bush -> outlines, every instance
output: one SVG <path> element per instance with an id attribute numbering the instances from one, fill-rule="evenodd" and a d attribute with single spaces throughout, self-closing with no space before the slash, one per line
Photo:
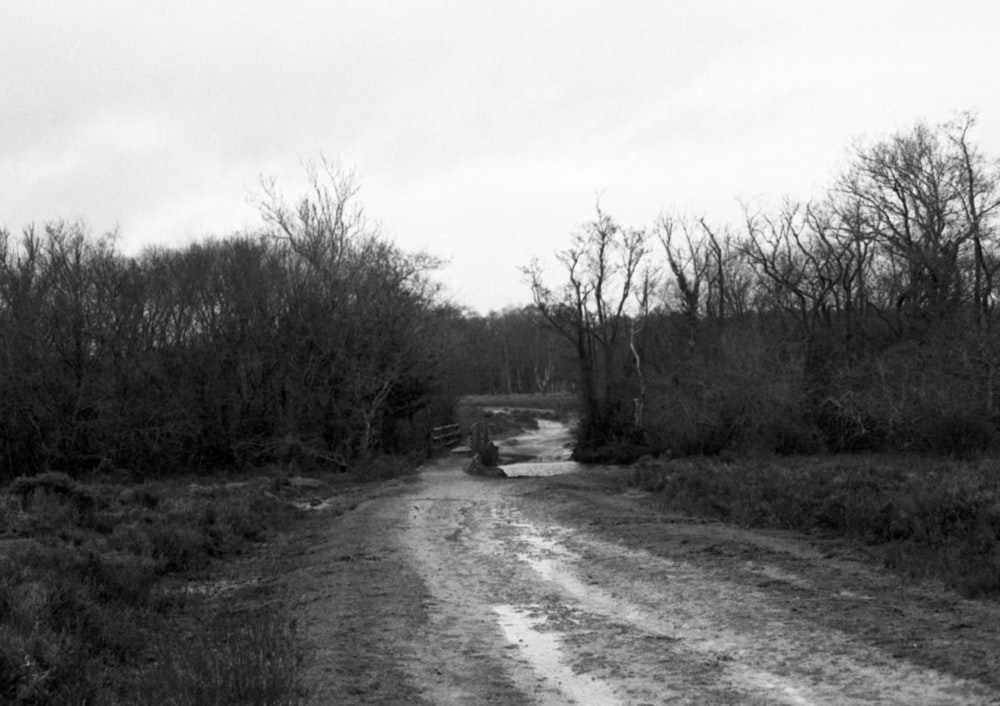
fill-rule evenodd
<path id="1" fill-rule="evenodd" d="M 30 510 L 32 501 L 50 497 L 65 505 L 78 516 L 98 506 L 98 501 L 88 487 L 74 480 L 64 473 L 51 471 L 35 476 L 16 478 L 6 492 L 18 499 L 25 510 Z"/>
<path id="2" fill-rule="evenodd" d="M 891 434 L 890 420 L 874 417 L 852 393 L 848 392 L 835 397 L 824 399 L 820 404 L 816 415 L 818 432 L 822 437 L 828 450 L 838 453 L 854 453 L 883 450 L 889 445 Z"/>
<path id="3" fill-rule="evenodd" d="M 0 664 L 0 702 L 16 704 L 60 704 L 95 703 L 101 689 L 106 664 L 134 660 L 149 640 L 144 610 L 153 576 L 147 567 L 137 567 L 123 557 L 115 562 L 76 547 L 35 547 L 14 561 L 0 567 Z"/>
<path id="4" fill-rule="evenodd" d="M 24 527 L 27 516 L 23 511 L 21 501 L 16 497 L 9 495 L 0 495 L 0 534 L 11 533 L 15 533 L 19 531 Z"/>
<path id="5" fill-rule="evenodd" d="M 141 536 L 148 538 L 152 558 L 158 561 L 160 573 L 184 572 L 207 567 L 211 558 L 211 544 L 206 542 L 206 533 L 204 529 L 185 525 L 174 521 L 160 521 L 142 529 Z"/>
<path id="6" fill-rule="evenodd" d="M 126 505 L 130 505 L 149 510 L 153 510 L 157 508 L 163 499 L 163 490 L 159 486 L 155 486 L 151 484 L 144 484 L 125 489 L 119 496 L 119 500 Z"/>
<path id="7" fill-rule="evenodd" d="M 227 534 L 239 541 L 246 541 L 257 542 L 265 539 L 268 528 L 275 525 L 284 507 L 276 500 L 260 494 L 256 494 L 250 497 L 244 497 L 232 500 L 223 504 L 219 510 L 219 521 L 227 529 Z"/>
<path id="8" fill-rule="evenodd" d="M 928 422 L 923 433 L 928 451 L 962 458 L 971 457 L 991 447 L 995 437 L 995 430 L 991 422 L 986 418 L 967 411 L 959 410 Z"/>
<path id="9" fill-rule="evenodd" d="M 648 446 L 632 443 L 628 440 L 615 440 L 604 443 L 592 444 L 578 444 L 573 450 L 572 459 L 582 463 L 595 463 L 619 465 L 626 465 L 631 464 L 644 457 L 657 453 L 660 449 L 655 449 Z"/>
<path id="10" fill-rule="evenodd" d="M 752 321 L 739 325 L 734 322 L 731 328 L 704 332 L 713 343 L 678 357 L 664 372 L 650 375 L 647 398 L 646 427 L 652 449 L 668 449 L 676 456 L 710 456 L 729 450 L 740 452 L 791 454 L 817 452 L 824 446 L 817 429 L 809 400 L 802 355 L 779 341 L 771 341 Z"/>
<path id="11" fill-rule="evenodd" d="M 818 396 L 816 420 L 830 450 L 838 452 L 881 451 L 885 450 L 922 451 L 961 457 L 972 455 L 991 447 L 996 431 L 990 422 L 978 373 L 965 357 L 955 355 L 954 338 L 943 334 L 896 342 L 882 350 L 834 365 Z"/>
<path id="12" fill-rule="evenodd" d="M 408 456 L 389 455 L 375 454 L 359 462 L 355 467 L 356 474 L 362 478 L 370 480 L 383 480 L 413 474 L 419 466 L 419 462 L 416 457 Z"/>

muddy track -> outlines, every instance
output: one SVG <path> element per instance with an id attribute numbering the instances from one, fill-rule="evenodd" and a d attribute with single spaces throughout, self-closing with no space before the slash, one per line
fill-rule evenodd
<path id="1" fill-rule="evenodd" d="M 1000 704 L 1000 605 L 963 600 L 935 586 L 908 584 L 878 569 L 863 553 L 839 543 L 780 533 L 752 532 L 665 514 L 648 494 L 615 491 L 604 470 L 552 478 L 490 479 L 465 476 L 457 459 L 426 466 L 417 477 L 373 489 L 346 515 L 316 518 L 314 542 L 289 579 L 298 601 L 296 612 L 315 649 L 309 675 L 313 703 L 455 704 Z"/>

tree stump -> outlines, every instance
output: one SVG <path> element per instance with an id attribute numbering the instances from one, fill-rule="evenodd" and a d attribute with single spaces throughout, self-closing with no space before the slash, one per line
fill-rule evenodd
<path id="1" fill-rule="evenodd" d="M 486 422 L 479 422 L 472 425 L 470 432 L 470 445 L 473 455 L 465 470 L 469 473 L 476 475 L 484 475 L 503 476 L 507 475 L 499 467 L 499 448 L 489 440 L 489 430 Z"/>

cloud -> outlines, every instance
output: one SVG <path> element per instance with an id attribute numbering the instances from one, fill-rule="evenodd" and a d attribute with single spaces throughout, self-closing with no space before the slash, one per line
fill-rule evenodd
<path id="1" fill-rule="evenodd" d="M 183 242 L 193 234 L 237 230 L 256 217 L 245 201 L 260 174 L 273 175 L 289 195 L 305 187 L 301 161 L 324 154 L 358 167 L 369 212 L 407 248 L 432 250 L 454 259 L 454 279 L 482 306 L 525 296 L 515 266 L 564 247 L 568 233 L 589 217 L 598 191 L 618 220 L 642 226 L 664 208 L 730 218 L 738 195 L 810 195 L 832 177 L 852 136 L 885 134 L 922 118 L 941 120 L 952 110 L 978 106 L 984 115 L 976 135 L 987 152 L 1000 152 L 1000 101 L 992 89 L 999 52 L 991 34 L 1000 21 L 1000 3 L 958 0 L 946 8 L 926 0 L 803 4 L 800 0 L 635 2 L 597 1 L 470 3 L 458 0 L 290 2 L 244 1 L 149 3 L 31 3 L 15 0 L 0 10 L 0 92 L 8 108 L 0 116 L 0 223 L 82 216 L 99 230 L 121 223 L 123 243 Z"/>
<path id="2" fill-rule="evenodd" d="M 127 239 L 125 251 L 133 255 L 150 246 L 168 242 L 176 246 L 182 246 L 208 236 L 226 236 L 238 231 L 251 231 L 260 225 L 260 219 L 250 207 L 233 199 L 230 190 L 223 189 L 218 191 L 188 193 L 160 203 L 158 207 L 121 223 L 122 232 L 134 234 Z"/>

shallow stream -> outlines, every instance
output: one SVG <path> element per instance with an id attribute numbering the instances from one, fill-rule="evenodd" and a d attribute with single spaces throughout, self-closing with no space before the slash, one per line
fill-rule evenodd
<path id="1" fill-rule="evenodd" d="M 539 418 L 537 430 L 530 430 L 516 436 L 496 442 L 501 454 L 501 465 L 508 477 L 533 477 L 558 475 L 576 472 L 582 469 L 584 465 L 571 460 L 574 439 L 570 427 L 564 422 Z"/>

